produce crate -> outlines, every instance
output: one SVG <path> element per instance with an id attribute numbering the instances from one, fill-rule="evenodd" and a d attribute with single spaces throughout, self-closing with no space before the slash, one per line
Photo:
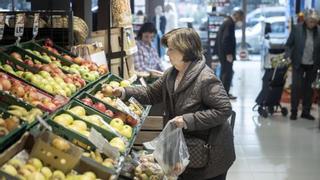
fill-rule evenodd
<path id="1" fill-rule="evenodd" d="M 20 121 L 20 126 L 17 128 L 13 130 L 6 135 L 2 137 L 0 137 L 0 152 L 2 152 L 7 148 L 16 142 L 22 135 L 26 130 L 27 125 L 28 124 L 21 120 Z M 2 109 L 0 109 L 0 115 L 1 113 L 3 118 L 7 118 L 11 115 L 8 113 L 7 113 Z"/>
<path id="2" fill-rule="evenodd" d="M 20 47 L 24 49 L 24 50 L 29 49 L 39 51 L 41 53 L 46 53 L 47 55 L 55 57 L 56 59 L 60 61 L 62 65 L 70 66 L 74 63 L 56 54 L 55 54 L 48 50 L 33 42 L 34 41 L 28 41 L 30 42 L 25 42 L 20 44 Z"/>
<path id="3" fill-rule="evenodd" d="M 96 149 L 95 148 L 95 146 L 89 141 L 87 137 L 69 129 L 59 124 L 54 121 L 53 120 L 55 116 L 65 113 L 71 115 L 74 119 L 75 120 L 81 120 L 87 124 L 88 129 L 94 128 L 104 136 L 107 140 L 111 140 L 112 138 L 116 137 L 116 135 L 100 127 L 86 121 L 73 114 L 68 111 L 64 109 L 61 109 L 50 117 L 48 121 L 48 122 L 53 128 L 54 132 L 62 136 L 76 144 L 85 149 L 92 150 Z"/>
<path id="4" fill-rule="evenodd" d="M 53 48 L 55 48 L 61 55 L 65 55 L 65 54 L 70 56 L 74 58 L 78 56 L 77 55 L 72 53 L 72 52 L 69 51 L 65 49 L 60 46 L 56 45 L 58 44 L 53 43 Z M 43 39 L 35 41 L 38 45 L 43 46 L 44 46 L 45 40 L 46 39 Z"/>
<path id="5" fill-rule="evenodd" d="M 24 88 L 24 90 L 29 89 L 30 91 L 30 88 L 34 88 L 34 89 L 38 96 L 41 96 L 43 99 L 44 97 L 51 100 L 51 102 L 55 101 L 59 101 L 60 105 L 55 108 L 50 109 L 41 105 L 37 105 L 36 107 L 40 108 L 40 109 L 48 112 L 51 113 L 68 102 L 68 99 L 66 98 L 61 97 L 63 96 L 58 97 L 54 97 L 39 89 L 38 89 L 32 85 L 29 84 L 25 82 L 19 78 L 17 78 L 9 74 L 7 74 L 8 78 L 11 82 L 15 81 L 20 83 Z M 11 89 L 5 93 L 11 93 L 9 94 L 13 95 Z M 0 70 L 0 74 L 3 73 L 5 74 L 1 68 Z M 29 102 L 27 102 L 31 104 L 33 103 Z M 19 97 L 13 96 L 17 98 Z"/>
<path id="6" fill-rule="evenodd" d="M 9 54 L 13 52 L 17 52 L 23 56 L 29 56 L 34 60 L 36 60 L 44 64 L 48 64 L 49 62 L 27 51 L 26 51 L 23 49 L 16 46 L 9 46 L 3 49 L 7 50 L 5 52 L 1 52 L 0 50 L 0 62 L 2 62 L 4 64 L 8 62 L 8 61 L 5 60 L 10 60 L 10 64 L 13 65 L 14 70 L 16 71 L 20 70 L 17 68 L 21 67 L 25 70 L 23 71 L 29 71 L 35 74 L 36 73 L 40 72 L 40 70 L 33 67 L 31 67 L 20 61 L 8 55 Z M 95 83 L 96 82 L 90 82 L 86 81 L 86 86 L 83 87 L 79 89 L 76 89 L 78 90 L 69 97 L 72 98 L 78 94 L 76 93 L 79 93 L 87 89 L 92 87 Z M 9 73 L 10 74 L 23 81 L 35 87 L 44 91 L 44 90 L 28 81 L 24 79 L 19 77 L 15 74 Z M 60 69 L 66 74 L 70 74 L 70 73 L 61 68 Z M 54 95 L 46 91 L 46 93 L 51 95 L 54 96 Z M 101 78 L 105 77 L 103 76 L 99 77 Z M 5 72 L 8 73 L 6 70 Z"/>
<path id="7" fill-rule="evenodd" d="M 100 100 L 89 94 L 85 92 L 81 94 L 80 95 L 80 96 L 75 100 L 81 103 L 83 105 L 89 108 L 90 108 L 95 111 L 97 111 L 99 110 L 97 110 L 92 107 L 85 104 L 81 101 L 81 99 L 86 98 L 90 98 L 93 102 L 94 103 L 100 102 L 101 103 L 108 109 L 112 111 L 115 115 L 118 113 L 122 113 L 127 115 L 126 113 L 119 110 Z M 133 137 L 135 136 L 133 135 L 136 135 L 137 128 L 136 127 L 132 127 L 132 137 L 129 139 L 127 139 L 131 142 Z M 110 123 L 110 122 L 112 119 L 112 117 L 110 117 L 107 115 L 99 111 L 100 113 L 103 114 L 109 118 L 109 121 L 106 123 Z"/>
<path id="8" fill-rule="evenodd" d="M 33 108 L 35 108 L 35 107 L 21 100 L 16 98 L 10 94 L 6 93 L 2 91 L 0 91 L 0 107 L 6 111 L 7 111 L 10 105 L 17 105 L 22 107 L 29 111 Z M 28 123 L 27 127 L 27 131 L 28 130 L 35 126 L 38 122 L 39 121 L 35 120 L 32 123 Z M 42 117 L 40 118 L 45 119 L 46 119 L 49 113 L 44 111 Z"/>
<path id="9" fill-rule="evenodd" d="M 1 166 L 7 162 L 9 160 L 13 158 L 22 151 L 25 150 L 31 157 L 35 157 L 38 158 L 37 155 L 30 155 L 34 146 L 36 141 L 36 137 L 34 137 L 28 133 L 25 133 L 22 137 L 9 148 L 2 153 L 0 155 L 0 164 Z M 97 178 L 104 179 L 108 179 L 115 173 L 113 170 L 103 167 L 103 171 L 101 171 L 101 168 L 97 163 L 86 160 L 85 159 L 81 157 L 77 164 L 73 169 L 77 172 L 82 173 L 89 171 L 90 171 L 94 172 L 97 176 Z M 0 170 L 0 179 L 4 179 L 2 178 L 13 180 L 18 179 Z M 49 162 L 45 161 L 42 163 L 46 164 Z M 60 168 L 57 169 L 61 170 Z"/>

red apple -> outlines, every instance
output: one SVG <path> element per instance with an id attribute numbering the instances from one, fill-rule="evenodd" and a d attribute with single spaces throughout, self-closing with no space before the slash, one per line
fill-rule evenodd
<path id="1" fill-rule="evenodd" d="M 12 57 L 20 61 L 22 61 L 22 58 L 20 54 L 16 52 L 13 52 L 9 55 Z"/>
<path id="2" fill-rule="evenodd" d="M 70 77 L 66 77 L 62 79 L 67 83 L 71 83 L 72 85 L 73 81 Z"/>
<path id="3" fill-rule="evenodd" d="M 132 117 L 128 115 L 126 121 L 126 123 L 134 127 L 134 125 L 135 127 L 138 122 L 137 120 Z"/>
<path id="4" fill-rule="evenodd" d="M 73 58 L 70 56 L 66 54 L 62 56 L 64 57 L 62 58 L 64 58 L 72 62 L 73 62 Z"/>
<path id="5" fill-rule="evenodd" d="M 25 59 L 24 63 L 31 67 L 35 66 L 34 65 L 34 62 L 30 59 L 26 60 Z M 41 66 L 40 65 L 40 67 L 41 67 Z"/>
<path id="6" fill-rule="evenodd" d="M 8 91 L 10 90 L 12 86 L 11 82 L 7 79 L 3 78 L 1 78 L 0 81 L 1 85 L 2 83 L 3 90 Z"/>
<path id="7" fill-rule="evenodd" d="M 106 110 L 105 113 L 106 115 L 112 118 L 113 118 L 114 114 L 111 110 Z"/>
<path id="8" fill-rule="evenodd" d="M 44 71 L 51 72 L 51 67 L 47 64 L 43 65 L 42 65 L 40 69 Z"/>
<path id="9" fill-rule="evenodd" d="M 0 78 L 8 79 L 9 78 L 7 74 L 3 73 L 0 73 Z"/>
<path id="10" fill-rule="evenodd" d="M 101 112 L 105 112 L 107 110 L 104 104 L 100 102 L 93 104 L 93 107 Z"/>
<path id="11" fill-rule="evenodd" d="M 53 45 L 54 45 L 52 40 L 49 38 L 47 38 L 44 43 L 46 45 L 44 46 L 53 47 Z"/>
<path id="12" fill-rule="evenodd" d="M 89 98 L 83 98 L 81 101 L 85 104 L 89 106 L 92 106 L 93 104 L 92 100 Z"/>
<path id="13" fill-rule="evenodd" d="M 24 88 L 22 86 L 16 85 L 11 88 L 11 93 L 20 98 L 22 98 L 24 96 L 25 92 Z"/>
<path id="14" fill-rule="evenodd" d="M 86 61 L 84 59 L 80 57 L 77 57 L 73 59 L 73 62 L 77 63 L 75 64 L 80 64 L 84 61 Z"/>
<path id="15" fill-rule="evenodd" d="M 115 117 L 120 119 L 124 122 L 126 122 L 127 117 L 126 114 L 122 113 L 123 112 L 120 112 L 116 113 Z"/>

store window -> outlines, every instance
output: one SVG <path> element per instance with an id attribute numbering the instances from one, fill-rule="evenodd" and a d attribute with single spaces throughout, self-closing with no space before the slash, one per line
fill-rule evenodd
<path id="1" fill-rule="evenodd" d="M 135 10 L 134 14 L 137 14 L 137 12 L 142 11 L 144 15 L 145 13 L 145 8 L 146 0 L 135 0 L 134 5 L 134 12 Z"/>
<path id="2" fill-rule="evenodd" d="M 19 11 L 30 11 L 31 9 L 31 3 L 26 0 L 1 0 L 0 3 L 0 11 L 11 11 L 13 10 L 12 6 L 14 5 L 14 10 Z"/>

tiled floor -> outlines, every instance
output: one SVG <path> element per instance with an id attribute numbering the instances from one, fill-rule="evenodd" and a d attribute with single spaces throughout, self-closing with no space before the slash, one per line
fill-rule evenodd
<path id="1" fill-rule="evenodd" d="M 237 101 L 233 101 L 233 108 L 237 114 L 235 127 L 234 131 L 235 135 L 235 142 L 237 158 L 234 164 L 228 174 L 227 180 L 320 180 L 320 131 L 317 129 L 318 121 L 312 122 L 306 120 L 300 119 L 296 121 L 290 121 L 288 117 L 282 117 L 280 113 L 268 118 L 263 118 L 259 117 L 257 112 L 253 112 L 252 108 L 255 103 L 255 99 L 261 88 L 261 80 L 262 74 L 259 61 L 247 61 L 243 62 L 237 61 L 234 66 L 235 73 L 232 93 L 238 97 Z M 313 109 L 313 114 L 317 115 L 318 110 L 316 104 Z"/>

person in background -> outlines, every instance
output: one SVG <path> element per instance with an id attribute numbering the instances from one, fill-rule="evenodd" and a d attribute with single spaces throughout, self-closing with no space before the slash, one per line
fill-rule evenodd
<path id="1" fill-rule="evenodd" d="M 319 17 L 316 11 L 311 9 L 306 12 L 305 17 L 305 21 L 292 27 L 289 37 L 286 43 L 286 57 L 289 57 L 291 59 L 292 67 L 292 74 L 291 97 L 291 111 L 290 120 L 297 120 L 297 114 L 299 102 L 300 98 L 302 98 L 303 104 L 302 102 L 303 108 L 301 117 L 309 120 L 313 120 L 315 119 L 310 113 L 312 102 L 312 96 L 313 92 L 312 87 L 312 83 L 316 77 L 316 72 L 319 68 L 320 62 L 320 29 L 318 25 Z"/>
<path id="2" fill-rule="evenodd" d="M 135 54 L 134 59 L 135 70 L 141 72 L 148 72 L 151 70 L 163 71 L 164 70 L 162 65 L 161 60 L 158 55 L 157 50 L 153 47 L 152 46 L 152 42 L 157 32 L 153 23 L 147 22 L 148 23 L 144 23 L 138 32 L 137 36 L 137 40 L 136 45 L 137 43 L 138 52 Z"/>
<path id="3" fill-rule="evenodd" d="M 183 128 L 183 133 L 188 146 L 190 146 L 188 139 L 192 138 L 197 140 L 196 145 L 206 148 L 209 158 L 203 160 L 201 167 L 193 168 L 188 166 L 184 172 L 179 177 L 179 179 L 186 180 L 204 180 L 208 179 L 213 180 L 225 180 L 228 171 L 235 159 L 235 155 L 232 129 L 228 121 L 232 111 L 230 101 L 222 84 L 214 74 L 212 70 L 205 64 L 205 59 L 203 58 L 202 49 L 200 38 L 196 31 L 191 28 L 179 28 L 171 31 L 164 35 L 161 41 L 163 45 L 168 48 L 167 54 L 173 67 L 169 69 L 154 83 L 146 87 L 134 87 L 118 88 L 113 91 L 113 95 L 126 99 L 133 97 L 143 104 L 156 104 L 163 101 L 165 109 L 164 123 L 172 123 L 178 128 Z M 200 141 L 205 141 L 206 144 L 213 145 L 213 148 L 201 146 Z M 195 156 L 201 156 L 205 154 L 192 154 Z"/>
<path id="4" fill-rule="evenodd" d="M 172 30 L 177 28 L 178 27 L 177 22 L 177 13 L 175 9 L 175 7 L 173 3 L 168 3 L 167 5 L 166 3 L 164 10 L 165 8 L 165 15 L 167 22 L 165 29 L 165 31 L 166 33 Z"/>
<path id="5" fill-rule="evenodd" d="M 215 52 L 217 53 L 219 60 L 221 64 L 221 73 L 220 78 L 224 86 L 224 87 L 228 94 L 230 99 L 236 99 L 236 97 L 229 93 L 233 75 L 233 62 L 236 58 L 236 45 L 235 30 L 235 26 L 242 26 L 242 22 L 244 18 L 244 12 L 241 10 L 237 10 L 231 15 L 233 16 L 228 16 L 220 27 L 218 31 L 217 39 L 216 41 Z"/>
<path id="6" fill-rule="evenodd" d="M 167 20 L 163 13 L 162 5 L 161 7 L 160 5 L 155 8 L 155 16 L 152 20 L 152 21 L 155 25 L 157 32 L 155 41 L 154 41 L 156 49 L 157 49 L 159 57 L 162 57 L 164 54 L 164 48 L 162 47 L 161 46 L 160 40 L 164 33 L 165 33 L 166 23 L 167 25 Z"/>

